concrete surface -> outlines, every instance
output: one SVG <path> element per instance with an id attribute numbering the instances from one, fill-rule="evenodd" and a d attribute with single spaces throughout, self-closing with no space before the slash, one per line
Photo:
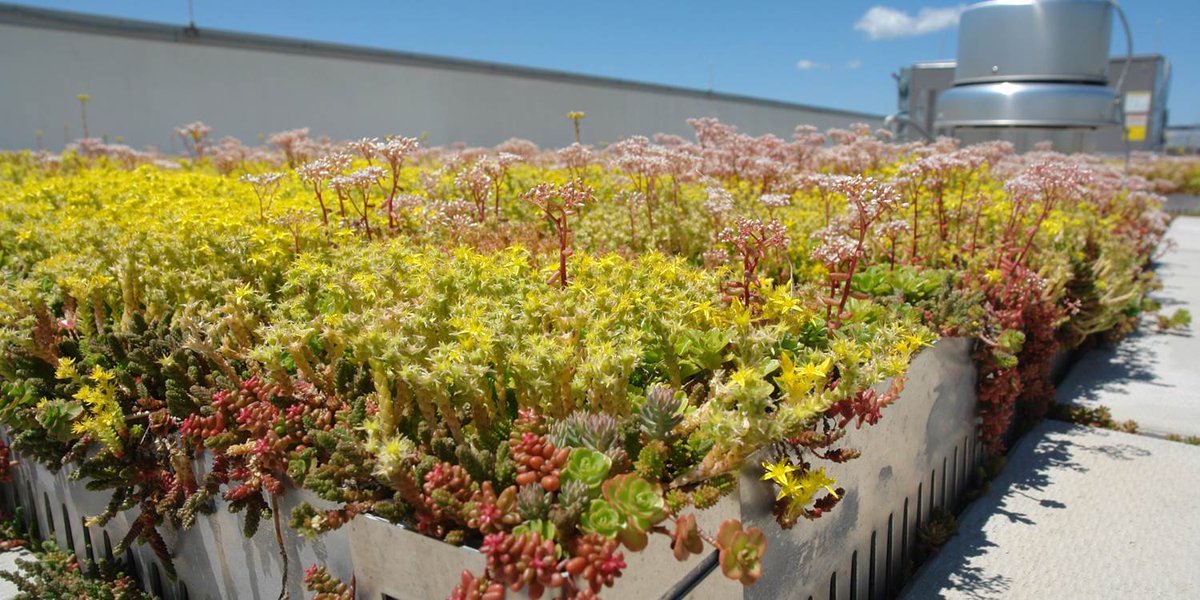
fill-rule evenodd
<path id="1" fill-rule="evenodd" d="M 19 570 L 16 561 L 19 559 L 29 560 L 33 555 L 27 550 L 22 548 L 20 549 L 0 552 L 0 572 L 13 572 Z M 0 579 L 0 600 L 10 600 L 17 597 L 18 590 L 16 586 L 7 580 Z"/>
<path id="2" fill-rule="evenodd" d="M 1156 266 L 1165 287 L 1153 295 L 1162 305 L 1164 313 L 1169 314 L 1180 308 L 1187 308 L 1197 320 L 1189 330 L 1180 332 L 1159 332 L 1152 323 L 1144 323 L 1141 329 L 1115 346 L 1095 349 L 1085 354 L 1058 388 L 1057 402 L 1092 407 L 1103 405 L 1109 407 L 1115 420 L 1136 420 L 1142 432 L 1158 435 L 1173 434 L 1200 435 L 1200 337 L 1195 334 L 1200 325 L 1200 217 L 1179 217 L 1172 224 L 1166 238 L 1177 246 L 1166 253 Z"/>
<path id="3" fill-rule="evenodd" d="M 180 577 L 171 581 L 147 544 L 136 544 L 124 558 L 133 558 L 133 570 L 143 589 L 165 600 L 274 600 L 280 596 L 283 566 L 270 519 L 263 520 L 253 538 L 243 536 L 244 514 L 229 512 L 223 500 L 217 501 L 215 513 L 198 519 L 191 529 L 181 532 L 169 526 L 160 527 Z M 103 526 L 84 527 L 86 516 L 101 514 L 108 502 L 110 493 L 87 490 L 83 482 L 68 479 L 67 468 L 53 474 L 33 460 L 13 454 L 18 463 L 14 484 L 9 484 L 8 497 L 17 497 L 42 534 L 55 539 L 60 548 L 74 547 L 79 562 L 87 561 L 89 543 L 96 558 L 110 558 L 112 548 L 123 538 L 136 514 L 136 509 L 119 513 Z M 333 575 L 347 582 L 354 573 L 346 527 L 309 540 L 290 527 L 284 527 L 284 542 L 288 557 L 286 587 L 291 598 L 307 598 L 302 579 L 304 571 L 311 564 L 325 564 Z M 334 507 L 309 491 L 288 486 L 280 499 L 280 510 L 285 519 L 301 501 L 308 501 L 321 511 Z M 199 479 L 211 468 L 211 453 L 192 464 Z"/>
<path id="4" fill-rule="evenodd" d="M 1188 599 L 1200 597 L 1200 487 L 1200 447 L 1158 439 L 1047 421 L 1023 438 L 1010 453 L 1008 465 L 987 493 L 959 516 L 959 533 L 930 560 L 901 597 L 909 599 L 1139 598 Z M 1192 332 L 1160 333 L 1150 324 L 1114 347 L 1092 350 L 1082 357 L 1059 388 L 1057 401 L 1084 406 L 1108 406 L 1116 420 L 1136 419 L 1144 433 L 1200 435 L 1200 340 Z M 1167 238 L 1176 246 L 1155 266 L 1165 287 L 1154 295 L 1168 313 L 1180 307 L 1200 315 L 1200 217 L 1180 217 L 1173 222 Z"/>
<path id="5" fill-rule="evenodd" d="M 1011 452 L 1008 465 L 985 495 L 959 516 L 959 531 L 921 571 L 902 597 L 908 600 L 945 599 L 1192 599 L 1200 597 L 1200 477 L 1200 447 L 1146 437 L 1047 421 L 1023 438 Z"/>

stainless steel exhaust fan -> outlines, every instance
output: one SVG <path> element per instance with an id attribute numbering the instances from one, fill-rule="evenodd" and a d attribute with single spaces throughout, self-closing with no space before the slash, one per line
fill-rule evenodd
<path id="1" fill-rule="evenodd" d="M 1121 11 L 1112 0 L 992 0 L 971 5 L 962 15 L 959 31 L 958 54 L 954 85 L 938 98 L 937 128 L 984 127 L 1095 128 L 1120 124 L 1119 100 L 1108 84 L 1108 59 L 1113 10 Z"/>

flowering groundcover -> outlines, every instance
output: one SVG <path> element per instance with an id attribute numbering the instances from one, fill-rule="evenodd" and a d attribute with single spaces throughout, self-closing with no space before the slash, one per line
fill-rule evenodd
<path id="1" fill-rule="evenodd" d="M 723 574 L 750 586 L 762 575 L 763 532 L 731 519 L 714 531 L 700 531 L 694 516 L 733 490 L 743 464 L 758 456 L 782 528 L 833 510 L 845 491 L 836 484 L 838 465 L 858 455 L 841 441 L 847 428 L 875 424 L 899 394 L 910 359 L 940 336 L 974 337 L 984 442 L 998 453 L 1013 422 L 1040 419 L 1054 396 L 1048 368 L 1055 351 L 1130 331 L 1155 281 L 1148 265 L 1168 224 L 1152 184 L 1094 157 L 1037 152 L 1017 156 L 1004 142 L 961 148 L 952 140 L 900 145 L 864 126 L 824 133 L 800 126 L 791 140 L 748 136 L 712 119 L 698 119 L 695 142 L 669 135 L 545 151 L 515 138 L 495 148 L 427 148 L 404 136 L 334 143 L 299 130 L 276 134 L 260 149 L 226 138 L 214 143 L 199 122 L 178 130 L 190 156 L 173 158 L 85 138 L 62 153 L 0 153 L 0 418 L 22 455 L 70 472 L 113 498 L 98 524 L 127 509 L 139 515 L 120 546 L 148 542 L 171 570 L 161 527 L 188 527 L 220 497 L 253 534 L 263 519 L 316 536 L 368 511 L 449 543 L 476 545 L 488 556 L 486 573 L 464 573 L 454 598 L 500 598 L 506 589 L 591 598 L 622 575 L 625 553 L 643 550 L 650 535 L 670 536 L 675 559 L 717 548 Z M 340 508 L 279 513 L 277 499 L 287 485 L 303 486 Z M 319 598 L 350 597 L 351 589 L 314 564 L 305 579 Z M 212 469 L 196 474 L 194 458 L 211 453 Z"/>

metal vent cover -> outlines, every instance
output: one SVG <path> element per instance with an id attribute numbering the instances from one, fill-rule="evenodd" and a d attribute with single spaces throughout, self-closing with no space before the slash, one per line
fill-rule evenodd
<path id="1" fill-rule="evenodd" d="M 1113 0 L 991 0 L 971 5 L 964 11 L 960 23 L 957 62 L 954 85 L 937 99 L 937 128 L 980 127 L 1092 128 L 1119 125 L 1119 103 L 1115 92 L 1108 87 L 1108 57 L 1114 4 Z"/>
<path id="2" fill-rule="evenodd" d="M 960 21 L 955 85 L 996 82 L 1041 81 L 1103 84 L 1107 82 L 1112 19 L 1108 0 L 992 0 L 972 5 L 964 12 Z"/>
<path id="3" fill-rule="evenodd" d="M 938 127 L 1003 127 L 1094 128 L 1118 124 L 1118 107 L 1114 91 L 1103 85 L 1044 83 L 1021 83 L 1004 82 L 957 86 L 944 92 L 938 100 Z"/>

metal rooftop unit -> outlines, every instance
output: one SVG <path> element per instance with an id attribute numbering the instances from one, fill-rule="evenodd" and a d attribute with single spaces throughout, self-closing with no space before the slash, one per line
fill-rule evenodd
<path id="1" fill-rule="evenodd" d="M 925 135 L 950 134 L 969 142 L 997 139 L 1013 141 L 1022 151 L 1047 140 L 1058 150 L 1122 152 L 1136 143 L 1138 149 L 1158 149 L 1165 123 L 1165 96 L 1169 70 L 1162 57 L 1108 57 L 1114 13 L 1120 18 L 1130 50 L 1128 27 L 1118 5 L 1112 0 L 991 0 L 970 5 L 962 14 L 959 30 L 957 62 L 918 63 L 902 71 L 899 81 L 900 113 L 895 117 L 902 130 L 916 131 Z M 1135 89 L 1124 84 L 1147 59 L 1152 63 L 1152 82 L 1140 77 Z"/>

